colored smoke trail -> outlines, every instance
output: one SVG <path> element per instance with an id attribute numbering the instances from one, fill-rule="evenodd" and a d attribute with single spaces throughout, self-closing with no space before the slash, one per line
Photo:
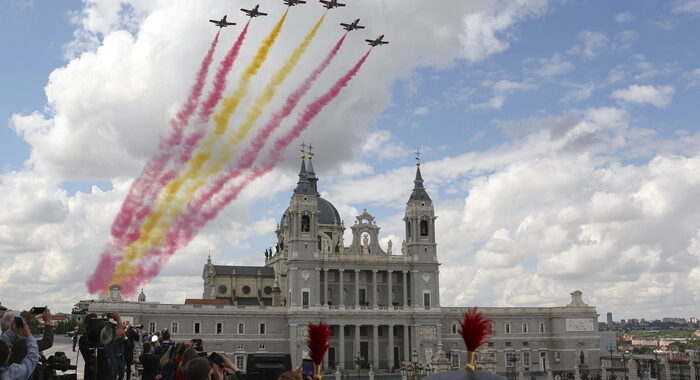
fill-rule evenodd
<path id="1" fill-rule="evenodd" d="M 345 34 L 339 40 L 325 58 L 286 100 L 282 107 L 276 111 L 268 122 L 254 137 L 251 142 L 251 146 L 244 152 L 234 165 L 229 165 L 226 171 L 216 177 L 212 183 L 203 192 L 192 199 L 188 205 L 188 211 L 193 210 L 198 210 L 222 189 L 226 183 L 238 177 L 242 171 L 251 167 L 257 158 L 260 151 L 269 137 L 280 125 L 285 118 L 290 115 L 301 99 L 310 89 L 318 78 L 330 64 L 344 43 L 347 34 Z M 184 223 L 188 224 L 191 211 L 182 216 Z"/>
<path id="2" fill-rule="evenodd" d="M 251 80 L 265 61 L 271 48 L 275 43 L 288 14 L 288 9 L 282 16 L 273 29 L 263 42 L 252 61 L 245 70 L 233 95 L 223 99 L 223 108 L 214 118 L 216 125 L 214 133 L 208 132 L 197 148 L 194 156 L 190 159 L 186 170 L 176 178 L 169 182 L 162 192 L 157 206 L 144 220 L 139 238 L 130 244 L 125 250 L 124 258 L 117 264 L 112 283 L 121 283 L 132 270 L 134 261 L 148 252 L 149 248 L 161 245 L 166 236 L 168 229 L 182 211 L 188 200 L 193 196 L 196 189 L 188 196 L 178 196 L 179 191 L 183 184 L 197 180 L 200 170 L 209 159 L 221 134 L 226 132 L 228 122 L 241 100 L 247 94 Z"/>
<path id="3" fill-rule="evenodd" d="M 126 294 L 130 294 L 136 291 L 139 286 L 155 277 L 159 272 L 161 267 L 174 252 L 188 244 L 206 223 L 217 216 L 224 207 L 237 198 L 241 191 L 249 184 L 272 170 L 281 159 L 284 151 L 308 126 L 313 119 L 331 102 L 359 71 L 371 52 L 370 50 L 342 77 L 325 93 L 306 106 L 303 112 L 291 130 L 275 141 L 268 157 L 260 167 L 253 168 L 239 182 L 224 190 L 218 197 L 210 199 L 206 208 L 200 208 L 201 205 L 188 205 L 187 216 L 179 218 L 168 233 L 166 243 L 162 246 L 153 249 L 138 268 L 134 269 L 130 277 L 124 277 L 126 281 L 120 282 Z"/>
<path id="4" fill-rule="evenodd" d="M 133 235 L 133 225 L 139 223 L 144 213 L 139 211 L 143 206 L 145 201 L 153 198 L 154 193 L 158 188 L 153 185 L 154 179 L 158 177 L 176 152 L 178 146 L 182 140 L 183 132 L 195 110 L 200 99 L 220 36 L 220 30 L 215 36 L 205 56 L 202 61 L 194 83 L 185 103 L 170 122 L 172 129 L 167 139 L 162 139 L 159 145 L 159 152 L 146 164 L 141 174 L 132 184 L 119 212 L 112 225 L 111 232 L 113 242 L 103 251 L 95 271 L 88 280 L 88 287 L 91 292 L 98 291 L 106 286 L 105 281 L 112 276 L 114 265 L 117 260 L 115 256 L 124 245 L 121 241 L 125 236 Z"/>

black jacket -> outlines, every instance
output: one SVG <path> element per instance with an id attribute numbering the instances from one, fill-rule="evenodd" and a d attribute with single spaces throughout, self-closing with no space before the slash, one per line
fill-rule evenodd
<path id="1" fill-rule="evenodd" d="M 160 373 L 160 364 L 158 359 L 152 354 L 142 354 L 139 356 L 139 360 L 143 368 L 142 376 L 141 380 L 154 380 L 156 376 Z"/>

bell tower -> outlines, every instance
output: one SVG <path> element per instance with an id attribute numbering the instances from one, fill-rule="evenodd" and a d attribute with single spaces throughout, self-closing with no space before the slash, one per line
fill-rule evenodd
<path id="1" fill-rule="evenodd" d="M 437 247 L 435 233 L 435 216 L 433 203 L 425 188 L 420 168 L 420 152 L 416 151 L 416 171 L 413 190 L 407 202 L 404 219 L 405 227 L 406 255 L 411 256 L 415 264 L 411 273 L 412 305 L 430 307 L 439 307 L 439 275 L 437 255 Z"/>
<path id="2" fill-rule="evenodd" d="M 307 145 L 302 142 L 301 166 L 297 185 L 293 192 L 287 213 L 288 221 L 287 231 L 288 247 L 288 282 L 289 292 L 287 296 L 290 305 L 313 305 L 319 303 L 319 295 L 312 291 L 310 284 L 314 284 L 319 273 L 311 263 L 318 259 L 317 237 L 318 233 L 318 201 L 319 195 L 316 190 L 316 178 L 311 161 L 312 153 L 307 150 Z M 307 170 L 307 158 L 310 162 Z"/>

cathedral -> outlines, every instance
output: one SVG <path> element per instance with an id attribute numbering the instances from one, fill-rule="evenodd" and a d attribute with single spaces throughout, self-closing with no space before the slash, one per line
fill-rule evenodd
<path id="1" fill-rule="evenodd" d="M 90 304 L 90 311 L 113 310 L 127 316 L 152 331 L 168 328 L 175 340 L 203 338 L 209 351 L 224 351 L 244 369 L 247 354 L 257 352 L 290 353 L 295 368 L 306 354 L 306 325 L 323 321 L 331 326 L 332 336 L 323 367 L 326 371 L 371 370 L 378 374 L 397 374 L 402 362 L 442 363 L 454 368 L 462 366 L 466 359 L 466 350 L 458 333 L 458 321 L 467 308 L 441 306 L 435 211 L 418 162 L 412 187 L 406 189 L 407 200 L 404 217 L 405 237 L 398 250 L 390 241 L 385 251 L 379 244 L 380 226 L 366 210 L 351 223 L 352 241 L 344 242 L 345 223 L 332 203 L 320 196 L 312 156 L 302 156 L 298 182 L 276 228 L 276 241 L 273 247 L 265 250 L 264 266 L 233 266 L 213 264 L 209 258 L 202 271 L 204 287 L 202 299 L 188 299 L 182 304 L 164 304 L 153 302 L 110 302 Z M 582 376 L 601 367 L 596 308 L 583 302 L 581 291 L 572 291 L 569 304 L 557 307 L 480 307 L 493 322 L 494 334 L 478 355 L 478 365 L 492 372 L 517 374 L 520 378 L 548 378 Z"/>

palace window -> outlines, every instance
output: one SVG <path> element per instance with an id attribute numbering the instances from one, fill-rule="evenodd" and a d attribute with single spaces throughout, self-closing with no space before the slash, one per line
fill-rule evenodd
<path id="1" fill-rule="evenodd" d="M 149 322 L 149 332 L 151 333 L 155 333 L 156 331 L 156 323 L 154 322 Z"/>
<path id="2" fill-rule="evenodd" d="M 252 289 L 248 286 L 243 286 L 242 290 L 243 294 L 250 294 L 251 290 Z"/>
<path id="3" fill-rule="evenodd" d="M 245 323 L 241 322 L 239 322 L 238 325 L 238 334 L 241 335 L 245 334 Z"/>
<path id="4" fill-rule="evenodd" d="M 308 215 L 303 215 L 301 218 L 301 232 L 309 232 L 310 230 L 310 219 Z"/>
<path id="5" fill-rule="evenodd" d="M 201 326 L 200 322 L 194 322 L 193 327 L 193 333 L 196 334 L 200 334 L 201 332 Z"/>
<path id="6" fill-rule="evenodd" d="M 505 355 L 506 367 L 513 367 L 515 364 L 516 358 L 516 354 L 512 352 L 506 352 Z"/>
<path id="7" fill-rule="evenodd" d="M 528 325 L 527 323 L 523 323 L 522 326 L 522 333 L 528 333 Z"/>
<path id="8" fill-rule="evenodd" d="M 531 365 L 530 358 L 530 352 L 526 351 L 522 353 L 522 360 L 523 366 L 529 366 Z"/>
<path id="9" fill-rule="evenodd" d="M 223 334 L 223 322 L 216 322 L 215 329 L 215 334 L 219 335 Z"/>
<path id="10" fill-rule="evenodd" d="M 179 322 L 172 322 L 171 325 L 171 330 L 170 330 L 172 334 L 178 334 L 179 332 Z"/>
<path id="11" fill-rule="evenodd" d="M 506 323 L 505 326 L 505 332 L 506 334 L 510 334 L 511 332 L 511 325 L 510 323 Z"/>
<path id="12" fill-rule="evenodd" d="M 266 324 L 264 323 L 260 323 L 259 326 L 259 334 L 262 335 L 266 334 Z"/>
<path id="13" fill-rule="evenodd" d="M 541 333 L 545 333 L 545 324 L 544 322 L 540 322 L 539 325 L 539 332 Z"/>

